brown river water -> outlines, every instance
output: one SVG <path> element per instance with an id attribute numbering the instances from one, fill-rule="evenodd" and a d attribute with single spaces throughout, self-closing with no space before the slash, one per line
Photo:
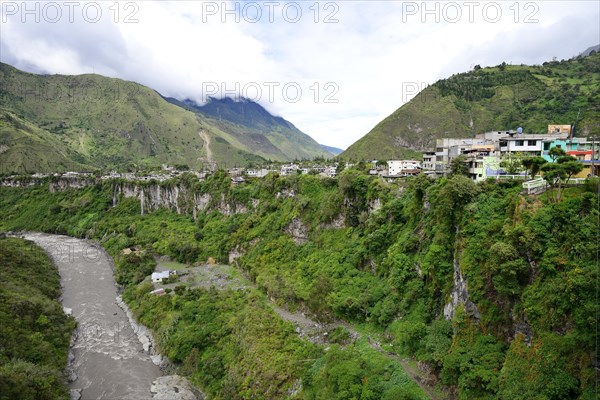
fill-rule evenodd
<path id="1" fill-rule="evenodd" d="M 95 399 L 118 400 L 141 400 L 152 399 L 150 388 L 153 381 L 162 375 L 159 367 L 154 364 L 147 353 L 143 352 L 142 346 L 131 326 L 125 313 L 116 303 L 117 289 L 114 281 L 112 260 L 102 248 L 86 241 L 65 236 L 36 233 L 27 233 L 23 237 L 33 241 L 47 251 L 59 269 L 63 291 L 62 305 L 70 309 L 78 324 L 72 349 L 74 357 L 72 368 L 77 376 L 76 380 L 70 383 L 70 388 L 80 390 L 82 400 Z"/>

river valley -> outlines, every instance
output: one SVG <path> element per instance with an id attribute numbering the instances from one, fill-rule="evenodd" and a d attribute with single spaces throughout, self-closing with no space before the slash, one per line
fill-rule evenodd
<path id="1" fill-rule="evenodd" d="M 153 363 L 150 354 L 145 352 L 124 311 L 116 303 L 117 291 L 113 274 L 112 260 L 102 248 L 87 241 L 66 236 L 37 233 L 26 233 L 24 237 L 35 242 L 49 254 L 59 269 L 63 291 L 62 302 L 67 312 L 72 312 L 78 323 L 78 327 L 73 336 L 72 347 L 70 387 L 72 398 L 91 399 L 127 399 L 136 400 L 166 398 L 160 394 L 151 394 L 151 386 L 155 380 L 163 375 L 158 366 Z M 181 390 L 181 394 L 177 399 L 190 398 L 188 390 Z M 164 378 L 161 378 L 161 384 L 155 386 L 163 386 Z"/>

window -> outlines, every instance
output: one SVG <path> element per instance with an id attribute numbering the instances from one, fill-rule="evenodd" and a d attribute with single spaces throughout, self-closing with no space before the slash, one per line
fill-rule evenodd
<path id="1" fill-rule="evenodd" d="M 517 140 L 515 144 L 515 146 L 519 147 L 524 146 L 524 140 Z"/>
<path id="2" fill-rule="evenodd" d="M 538 141 L 532 140 L 528 140 L 528 141 L 527 145 L 530 146 L 536 146 L 537 142 Z"/>
<path id="3" fill-rule="evenodd" d="M 543 146 L 544 151 L 548 151 L 550 148 L 551 142 L 545 142 Z"/>

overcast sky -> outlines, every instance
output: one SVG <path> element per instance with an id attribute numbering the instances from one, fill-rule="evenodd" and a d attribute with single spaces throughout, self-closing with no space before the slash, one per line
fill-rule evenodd
<path id="1" fill-rule="evenodd" d="M 453 74 L 471 69 L 474 65 L 493 66 L 505 61 L 514 64 L 539 64 L 553 58 L 569 58 L 600 42 L 600 1 L 587 1 L 410 2 L 402 1 L 146 1 L 84 1 L 26 2 L 1 0 L 0 61 L 30 72 L 69 74 L 95 73 L 135 81 L 154 88 L 163 95 L 202 102 L 209 96 L 245 96 L 257 101 L 274 114 L 282 116 L 321 143 L 346 148 L 414 95 L 418 89 Z"/>

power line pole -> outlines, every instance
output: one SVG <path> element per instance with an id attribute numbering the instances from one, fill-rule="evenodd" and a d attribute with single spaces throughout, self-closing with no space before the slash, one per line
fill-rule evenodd
<path id="1" fill-rule="evenodd" d="M 592 142 L 591 147 L 592 152 L 591 157 L 591 177 L 594 177 L 595 175 L 595 141 L 600 138 L 593 136 L 589 138 Z"/>

